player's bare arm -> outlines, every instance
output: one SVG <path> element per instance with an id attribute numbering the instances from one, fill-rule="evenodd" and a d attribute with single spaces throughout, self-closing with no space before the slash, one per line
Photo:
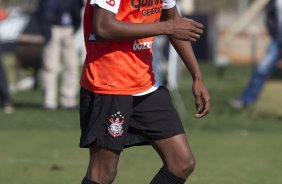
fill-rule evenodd
<path id="1" fill-rule="evenodd" d="M 190 19 L 183 18 L 179 18 L 174 20 L 169 19 L 165 21 L 153 23 L 130 23 L 122 21 L 117 20 L 114 13 L 102 8 L 97 5 L 95 5 L 94 21 L 93 26 L 93 30 L 97 40 L 132 40 L 142 38 L 144 38 L 161 35 L 168 35 L 177 39 L 182 40 L 196 41 L 200 36 L 203 32 L 203 25 Z"/>
<path id="2" fill-rule="evenodd" d="M 183 61 L 189 71 L 190 72 L 193 79 L 193 88 L 192 88 L 195 99 L 196 110 L 197 112 L 195 117 L 200 118 L 204 116 L 209 113 L 210 107 L 210 97 L 202 76 L 202 75 L 191 45 L 191 42 L 184 41 L 173 35 L 172 34 L 169 38 L 169 39 L 172 44 Z M 177 10 L 175 6 L 174 8 L 166 10 L 163 10 L 161 19 L 161 23 L 163 20 L 164 22 L 168 21 L 177 22 L 182 19 Z M 184 33 L 179 33 L 182 34 Z M 195 40 L 190 40 L 193 41 Z"/>

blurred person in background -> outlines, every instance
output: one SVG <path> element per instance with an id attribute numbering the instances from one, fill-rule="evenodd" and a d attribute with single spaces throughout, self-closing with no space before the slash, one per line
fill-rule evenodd
<path id="1" fill-rule="evenodd" d="M 68 109 L 72 109 L 77 107 L 77 96 L 79 85 L 79 63 L 78 52 L 75 41 L 75 33 L 81 25 L 81 9 L 83 6 L 83 0 L 66 0 L 62 1 L 56 0 L 41 0 L 37 10 L 41 27 L 42 33 L 45 39 L 45 44 L 42 57 L 43 63 L 41 76 L 44 95 L 43 104 L 43 108 L 50 110 L 54 110 L 58 108 L 57 96 L 58 76 L 61 71 L 60 90 L 61 96 L 59 101 L 61 108 Z"/>
<path id="2" fill-rule="evenodd" d="M 3 106 L 4 113 L 5 113 L 9 114 L 13 112 L 13 107 L 9 92 L 8 87 L 7 79 L 6 77 L 6 73 L 4 67 L 2 63 L 1 47 L 1 43 L 0 46 L 0 102 Z M 0 0 L 0 22 L 8 17 L 8 13 L 2 5 L 2 0 Z"/>
<path id="3" fill-rule="evenodd" d="M 268 3 L 266 11 L 267 11 L 266 22 L 268 31 L 271 37 L 271 40 L 265 55 L 260 62 L 253 73 L 248 84 L 241 95 L 238 99 L 234 99 L 229 102 L 230 106 L 234 108 L 239 109 L 246 107 L 255 103 L 259 96 L 265 83 L 265 82 L 274 70 L 278 61 L 281 57 L 282 51 L 282 0 L 270 0 L 270 2 Z"/>

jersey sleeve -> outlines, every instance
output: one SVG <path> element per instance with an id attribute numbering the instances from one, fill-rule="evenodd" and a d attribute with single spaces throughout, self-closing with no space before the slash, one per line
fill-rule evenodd
<path id="1" fill-rule="evenodd" d="M 169 9 L 173 8 L 176 4 L 175 0 L 164 0 L 163 7 L 163 9 Z"/>
<path id="2" fill-rule="evenodd" d="M 96 4 L 102 8 L 112 12 L 116 14 L 117 14 L 120 4 L 120 0 L 91 0 L 90 3 L 92 5 Z"/>

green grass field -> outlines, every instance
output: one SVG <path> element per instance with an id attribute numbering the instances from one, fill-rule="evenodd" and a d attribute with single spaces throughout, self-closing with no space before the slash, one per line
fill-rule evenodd
<path id="1" fill-rule="evenodd" d="M 187 183 L 192 184 L 282 184 L 282 178 L 282 143 L 281 98 L 275 93 L 282 90 L 281 81 L 271 81 L 267 85 L 258 104 L 245 110 L 235 111 L 227 106 L 227 101 L 239 94 L 241 90 L 247 81 L 250 71 L 249 66 L 233 66 L 227 69 L 225 77 L 218 78 L 216 74 L 216 68 L 209 64 L 201 65 L 212 99 L 212 111 L 206 118 L 199 120 L 194 119 L 194 101 L 191 91 L 191 81 L 187 74 L 182 76 L 180 92 L 188 111 L 186 116 L 182 116 L 192 149 L 197 160 L 197 168 Z M 29 90 L 17 93 L 13 95 L 16 105 L 16 112 L 11 115 L 6 115 L 0 112 L 0 183 L 19 184 L 78 184 L 84 175 L 88 160 L 88 150 L 78 148 L 79 136 L 79 125 L 78 112 L 60 110 L 53 112 L 45 111 L 40 108 L 41 96 L 40 91 Z M 115 184 L 147 184 L 161 166 L 161 162 L 150 146 L 131 148 L 123 152 L 120 162 L 118 175 Z"/>

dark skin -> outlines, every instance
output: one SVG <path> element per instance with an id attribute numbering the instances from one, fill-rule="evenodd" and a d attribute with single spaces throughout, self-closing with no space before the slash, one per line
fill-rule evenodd
<path id="1" fill-rule="evenodd" d="M 186 67 L 191 74 L 193 79 L 193 85 L 192 90 L 195 97 L 195 104 L 197 113 L 196 113 L 195 117 L 197 118 L 201 118 L 207 114 L 209 113 L 210 107 L 210 97 L 208 91 L 202 78 L 202 77 L 197 60 L 194 54 L 191 43 L 181 39 L 178 38 L 180 37 L 171 36 L 169 35 L 168 37 L 171 43 L 184 63 Z M 166 21 L 172 19 L 172 20 L 176 20 L 183 19 L 178 13 L 176 8 L 170 10 L 164 11 L 161 17 L 161 21 Z M 187 40 L 191 40 L 194 41 L 194 37 Z M 200 35 L 200 32 L 195 33 Z M 194 30 L 195 28 L 191 29 Z M 187 20 L 190 21 L 190 19 Z"/>
<path id="2" fill-rule="evenodd" d="M 197 41 L 203 32 L 203 25 L 190 19 L 180 17 L 176 7 L 167 10 L 163 10 L 160 22 L 142 24 L 123 22 L 116 19 L 115 14 L 99 7 L 95 5 L 94 23 L 93 27 L 96 38 L 101 41 L 118 40 L 132 40 L 161 35 L 167 35 L 171 43 L 174 47 L 185 64 L 193 79 L 193 85 L 192 90 L 195 97 L 196 114 L 195 118 L 201 118 L 208 114 L 210 109 L 210 97 L 204 82 L 192 48 L 191 43 Z M 168 138 L 150 142 L 162 159 L 164 167 L 171 173 L 180 178 L 186 180 L 193 170 L 195 163 L 193 155 L 190 148 L 185 133 Z M 86 178 L 87 178 L 100 184 L 108 184 L 112 183 L 115 177 L 120 153 L 115 151 L 105 149 L 94 146 L 90 147 L 90 160 Z"/>
<path id="3" fill-rule="evenodd" d="M 161 35 L 166 35 L 171 36 L 177 39 L 195 42 L 200 36 L 203 32 L 203 25 L 194 21 L 190 19 L 182 18 L 170 19 L 170 18 L 165 21 L 161 21 L 156 23 L 131 23 L 120 21 L 115 18 L 115 14 L 104 9 L 100 8 L 96 4 L 95 11 L 93 29 L 96 36 L 98 40 L 132 40 L 149 37 Z M 168 13 L 172 14 L 177 13 L 176 7 L 171 10 L 163 10 L 163 16 L 168 17 Z"/>
<path id="4" fill-rule="evenodd" d="M 97 39 L 106 41 L 109 40 L 132 40 L 154 36 L 161 35 L 167 35 L 170 41 L 174 47 L 189 71 L 193 79 L 193 93 L 195 97 L 196 110 L 197 112 L 195 116 L 196 118 L 200 118 L 204 116 L 209 113 L 210 105 L 210 97 L 205 85 L 190 42 L 196 42 L 200 37 L 203 32 L 203 25 L 190 19 L 182 18 L 179 14 L 176 8 L 169 9 L 162 12 L 161 21 L 157 23 L 149 23 L 145 24 L 131 23 L 120 21 L 115 18 L 115 14 L 107 10 L 100 8 L 96 5 L 95 8 L 94 20 L 93 29 Z"/>

